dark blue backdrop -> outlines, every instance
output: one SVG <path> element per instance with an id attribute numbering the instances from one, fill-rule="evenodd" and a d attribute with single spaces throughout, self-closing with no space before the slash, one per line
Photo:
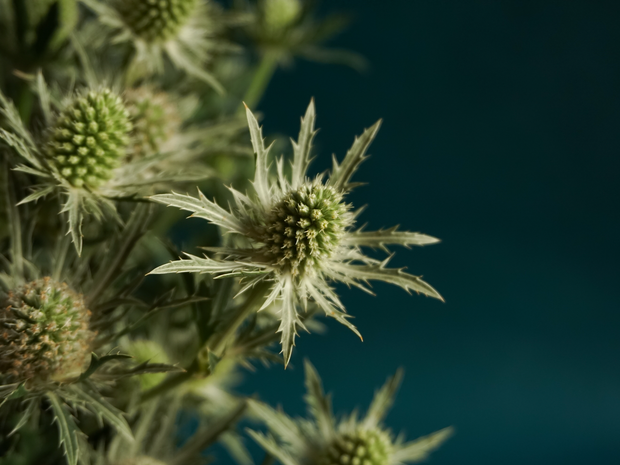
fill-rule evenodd
<path id="1" fill-rule="evenodd" d="M 377 298 L 344 288 L 339 292 L 365 338 L 363 343 L 345 328 L 330 320 L 328 335 L 301 335 L 291 369 L 276 367 L 247 376 L 244 392 L 257 392 L 272 405 L 281 402 L 290 414 L 303 414 L 302 358 L 309 357 L 319 370 L 339 412 L 368 404 L 373 392 L 399 365 L 406 368 L 405 381 L 387 424 L 413 438 L 448 425 L 456 426 L 458 434 L 430 458 L 433 464 L 620 464 L 620 361 L 618 281 L 620 106 L 620 1 L 389 0 L 329 1 L 328 10 L 355 8 L 357 23 L 334 43 L 363 52 L 373 65 L 369 73 L 360 75 L 350 70 L 298 62 L 293 70 L 276 74 L 259 109 L 265 113 L 265 131 L 296 135 L 299 119 L 312 95 L 316 98 L 320 130 L 317 171 L 327 167 L 332 151 L 342 157 L 355 135 L 382 116 L 385 123 L 356 179 L 371 182 L 350 196 L 355 205 L 370 204 L 362 218 L 372 229 L 395 224 L 442 238 L 443 243 L 423 249 L 399 250 L 393 265 L 408 265 L 410 273 L 421 274 L 446 296 L 446 305 L 384 285 L 376 285 Z"/>

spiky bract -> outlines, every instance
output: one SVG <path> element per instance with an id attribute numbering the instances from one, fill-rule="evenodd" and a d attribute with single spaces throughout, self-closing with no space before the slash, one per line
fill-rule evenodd
<path id="1" fill-rule="evenodd" d="M 128 112 L 121 98 L 109 89 L 102 88 L 74 98 L 60 114 L 50 133 L 46 146 L 47 155 L 63 177 L 73 186 L 96 188 L 112 177 L 112 172 L 120 163 L 126 152 L 131 125 Z"/>
<path id="2" fill-rule="evenodd" d="M 114 6 L 120 14 L 128 28 L 135 34 L 148 42 L 164 42 L 177 35 L 179 31 L 189 20 L 197 5 L 198 0 L 116 0 Z"/>
<path id="3" fill-rule="evenodd" d="M 4 382 L 28 382 L 34 386 L 44 384 L 50 381 L 61 382 L 70 380 L 80 374 L 88 365 L 90 358 L 90 348 L 95 335 L 89 328 L 90 312 L 85 305 L 83 296 L 71 290 L 67 284 L 57 282 L 47 277 L 26 284 L 9 293 L 6 301 L 0 310 L 0 323 L 2 327 L 0 342 L 0 372 Z"/>
<path id="4" fill-rule="evenodd" d="M 388 435 L 379 429 L 368 430 L 360 429 L 352 434 L 345 433 L 335 438 L 328 448 L 323 452 L 317 460 L 316 465 L 388 465 L 390 458 L 392 446 L 391 441 Z"/>
<path id="5" fill-rule="evenodd" d="M 132 157 L 139 158 L 159 152 L 163 144 L 179 130 L 181 119 L 177 108 L 170 100 L 167 94 L 163 92 L 156 92 L 148 88 L 142 87 L 127 92 L 125 98 L 133 128 L 131 135 L 133 148 Z"/>
<path id="6" fill-rule="evenodd" d="M 334 417 L 330 397 L 325 395 L 319 375 L 310 363 L 306 361 L 305 366 L 307 393 L 305 398 L 311 418 L 306 419 L 289 417 L 280 409 L 275 409 L 256 401 L 252 401 L 251 405 L 257 415 L 266 425 L 270 434 L 250 431 L 250 435 L 270 454 L 280 462 L 289 465 L 404 465 L 405 463 L 422 461 L 434 450 L 438 448 L 452 433 L 452 428 L 446 428 L 406 443 L 402 435 L 396 438 L 382 425 L 383 420 L 392 404 L 402 376 L 401 370 L 387 380 L 384 386 L 376 392 L 366 415 L 362 418 L 355 412 L 338 420 Z"/>
<path id="7" fill-rule="evenodd" d="M 325 186 L 316 181 L 312 183 L 304 184 L 297 189 L 289 191 L 273 208 L 269 216 L 263 237 L 258 240 L 265 243 L 264 249 L 267 256 L 271 258 L 274 266 L 281 268 L 284 273 L 290 272 L 293 276 L 303 276 L 307 268 L 320 267 L 324 260 L 330 257 L 337 246 L 345 230 L 353 221 L 348 205 L 344 204 L 342 194 L 336 191 L 330 186 Z"/>

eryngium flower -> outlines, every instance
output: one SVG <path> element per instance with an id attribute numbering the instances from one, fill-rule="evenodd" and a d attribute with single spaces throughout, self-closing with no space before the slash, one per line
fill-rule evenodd
<path id="1" fill-rule="evenodd" d="M 133 144 L 132 157 L 139 158 L 158 153 L 164 144 L 180 130 L 181 118 L 177 108 L 170 100 L 167 94 L 163 92 L 157 92 L 145 87 L 126 91 L 125 100 L 133 127 L 131 135 Z"/>
<path id="2" fill-rule="evenodd" d="M 149 42 L 165 41 L 176 35 L 181 27 L 189 20 L 197 5 L 197 0 L 115 0 L 114 6 L 124 19 L 128 27 L 137 35 Z"/>
<path id="3" fill-rule="evenodd" d="M 393 283 L 408 291 L 415 291 L 440 299 L 438 292 L 418 277 L 386 267 L 389 260 L 380 261 L 364 255 L 361 250 L 362 246 L 386 249 L 386 245 L 397 244 L 405 246 L 436 243 L 437 239 L 422 234 L 390 229 L 371 232 L 352 230 L 355 215 L 343 198 L 356 184 L 350 182 L 351 176 L 366 157 L 366 151 L 378 130 L 379 121 L 357 138 L 340 165 L 335 159 L 330 178 L 325 182 L 322 175 L 311 181 L 305 175 L 310 161 L 311 142 L 314 135 L 315 108 L 312 101 L 303 119 L 298 141 L 293 143 L 294 153 L 291 179 L 285 177 L 283 159 L 277 162 L 278 179 L 271 181 L 267 163 L 268 151 L 265 147 L 257 121 L 248 108 L 247 113 L 253 147 L 257 156 L 254 183 L 255 196 L 247 196 L 233 189 L 235 207 L 228 211 L 209 200 L 199 191 L 199 198 L 173 193 L 150 197 L 154 201 L 192 211 L 193 216 L 203 218 L 246 240 L 248 247 L 209 249 L 225 256 L 222 260 L 188 255 L 189 259 L 172 262 L 154 269 L 154 274 L 190 272 L 211 273 L 220 276 L 242 275 L 253 277 L 246 289 L 260 282 L 274 282 L 262 308 L 267 307 L 277 299 L 281 302 L 279 331 L 286 365 L 291 355 L 297 325 L 304 327 L 297 312 L 298 303 L 306 306 L 310 298 L 329 315 L 359 334 L 357 330 L 347 319 L 344 307 L 328 282 L 338 281 L 370 291 L 364 286 L 370 279 Z"/>
<path id="4" fill-rule="evenodd" d="M 27 382 L 34 386 L 41 385 L 51 381 L 56 382 L 69 381 L 79 375 L 87 367 L 90 360 L 90 347 L 95 335 L 89 328 L 90 312 L 86 307 L 82 296 L 73 291 L 64 283 L 59 283 L 47 277 L 26 284 L 10 292 L 6 301 L 0 310 L 0 375 L 5 383 Z"/>
<path id="5" fill-rule="evenodd" d="M 59 173 L 75 187 L 83 187 L 96 188 L 112 177 L 112 172 L 120 163 L 125 155 L 131 128 L 129 114 L 120 97 L 106 87 L 75 98 L 60 114 L 50 131 L 46 147 L 46 152 L 51 161 L 57 168 Z"/>
<path id="6" fill-rule="evenodd" d="M 133 82 L 155 74 L 162 74 L 165 69 L 165 58 L 169 59 L 175 67 L 181 69 L 190 75 L 205 82 L 218 92 L 224 93 L 223 87 L 204 67 L 209 60 L 213 49 L 217 48 L 222 43 L 213 37 L 220 28 L 217 5 L 209 0 L 114 0 L 109 2 L 101 0 L 81 0 L 97 14 L 100 28 L 99 35 L 108 38 L 99 42 L 105 46 L 111 43 L 129 43 L 134 51 L 127 72 L 127 82 Z"/>
<path id="7" fill-rule="evenodd" d="M 452 434 L 452 428 L 446 428 L 413 441 L 404 443 L 402 434 L 396 440 L 390 431 L 383 427 L 382 421 L 391 406 L 402 377 L 400 369 L 376 394 L 365 417 L 359 420 L 356 412 L 338 421 L 333 416 L 330 398 L 324 394 L 320 378 L 311 364 L 306 362 L 305 366 L 307 391 L 306 400 L 311 419 L 292 419 L 280 410 L 275 410 L 260 402 L 252 401 L 251 406 L 268 428 L 271 436 L 250 430 L 250 435 L 270 454 L 283 464 L 288 465 L 400 465 L 406 463 L 422 461 Z"/>

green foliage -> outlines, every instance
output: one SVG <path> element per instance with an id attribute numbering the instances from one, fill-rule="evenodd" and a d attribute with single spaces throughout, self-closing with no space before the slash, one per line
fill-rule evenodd
<path id="1" fill-rule="evenodd" d="M 314 367 L 305 362 L 308 419 L 295 419 L 253 398 L 236 393 L 235 387 L 250 375 L 255 363 L 289 365 L 300 328 L 308 332 L 325 332 L 321 314 L 334 319 L 362 338 L 333 287 L 338 282 L 370 292 L 369 281 L 382 281 L 441 300 L 439 293 L 420 278 L 387 266 L 391 255 L 381 260 L 365 253 L 366 247 L 390 254 L 388 245 L 421 246 L 436 243 L 439 239 L 393 227 L 370 232 L 355 225 L 361 212 L 347 202 L 347 194 L 360 183 L 352 181 L 378 132 L 380 120 L 360 135 L 341 161 L 334 157 L 331 173 L 311 175 L 317 114 L 313 99 L 302 116 L 299 134 L 289 148 L 269 135 L 252 109 L 259 103 L 274 71 L 298 57 L 359 67 L 364 61 L 355 53 L 327 48 L 326 41 L 344 27 L 347 18 L 335 15 L 317 19 L 310 0 L 235 1 L 230 8 L 210 0 L 0 0 L 0 331 L 0 464 L 23 465 L 189 465 L 207 463 L 224 449 L 237 464 L 250 465 L 254 462 L 244 444 L 249 436 L 265 448 L 265 464 L 275 460 L 285 465 L 397 465 L 424 459 L 452 433 L 449 428 L 406 443 L 382 425 L 403 376 L 400 370 L 377 392 L 366 415 L 334 418 L 331 402 Z M 242 431 L 237 424 L 244 419 L 262 424 L 263 431 Z M 202 221 L 182 222 L 183 211 Z M 187 421 L 196 426 L 188 436 Z"/>

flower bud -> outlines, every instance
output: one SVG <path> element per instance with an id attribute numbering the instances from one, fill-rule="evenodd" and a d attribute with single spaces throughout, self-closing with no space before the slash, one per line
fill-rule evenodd
<path id="1" fill-rule="evenodd" d="M 47 154 L 62 176 L 68 180 L 73 186 L 95 188 L 111 178 L 113 169 L 117 167 L 125 153 L 131 126 L 128 113 L 121 99 L 110 90 L 105 88 L 97 91 L 91 91 L 84 95 L 76 98 L 62 111 L 50 133 L 46 148 Z"/>
<path id="2" fill-rule="evenodd" d="M 267 30 L 272 33 L 279 33 L 287 28 L 297 21 L 302 11 L 302 5 L 300 0 L 263 0 L 262 7 L 263 21 Z"/>
<path id="3" fill-rule="evenodd" d="M 49 278 L 43 278 L 24 285 L 9 293 L 7 300 L 0 309 L 0 374 L 3 383 L 27 382 L 34 387 L 49 382 L 63 382 L 72 380 L 86 369 L 91 358 L 90 350 L 95 334 L 89 329 L 90 311 L 86 308 L 83 296 L 72 291 L 66 284 L 57 282 Z"/>
<path id="4" fill-rule="evenodd" d="M 128 28 L 135 34 L 148 42 L 164 42 L 174 37 L 191 17 L 198 4 L 198 0 L 116 0 L 115 5 L 116 9 L 124 20 Z"/>
<path id="5" fill-rule="evenodd" d="M 170 100 L 167 94 L 162 92 L 156 92 L 144 87 L 127 91 L 126 102 L 133 127 L 131 135 L 133 147 L 132 156 L 138 158 L 154 154 L 159 152 L 163 144 L 179 130 L 181 119 L 176 107 Z"/>
<path id="6" fill-rule="evenodd" d="M 389 436 L 384 432 L 378 429 L 366 430 L 361 429 L 352 434 L 342 434 L 334 440 L 327 450 L 322 453 L 317 461 L 317 465 L 389 465 L 392 446 Z"/>

